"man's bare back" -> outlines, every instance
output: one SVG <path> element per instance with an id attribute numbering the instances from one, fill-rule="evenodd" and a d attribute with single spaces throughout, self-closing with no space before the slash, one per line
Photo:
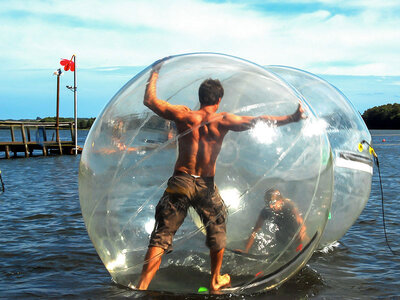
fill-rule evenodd
<path id="1" fill-rule="evenodd" d="M 217 157 L 220 152 L 223 140 L 228 130 L 222 126 L 221 121 L 224 115 L 220 113 L 215 113 L 207 107 L 194 111 L 187 110 L 184 114 L 184 121 L 175 121 L 180 136 L 178 140 L 179 148 L 179 155 L 176 162 L 175 170 L 185 172 L 192 175 L 207 177 L 211 177 L 215 175 L 215 169 Z"/>

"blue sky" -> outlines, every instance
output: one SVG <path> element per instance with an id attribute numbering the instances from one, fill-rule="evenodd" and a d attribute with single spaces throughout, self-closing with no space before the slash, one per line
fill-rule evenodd
<path id="1" fill-rule="evenodd" d="M 72 54 L 77 54 L 78 78 L 78 116 L 83 117 L 97 116 L 108 101 L 125 83 L 139 71 L 159 58 L 169 55 L 201 51 L 224 53 L 244 58 L 261 65 L 286 65 L 302 69 L 319 75 L 341 89 L 360 112 L 370 107 L 387 103 L 400 102 L 400 0 L 288 0 L 210 1 L 188 0 L 74 1 L 4 1 L 0 1 L 0 65 L 0 119 L 36 118 L 55 115 L 56 79 L 52 74 L 59 65 L 60 58 L 70 58 Z M 61 116 L 73 116 L 73 94 L 64 86 L 72 84 L 73 76 L 70 71 L 61 76 Z"/>

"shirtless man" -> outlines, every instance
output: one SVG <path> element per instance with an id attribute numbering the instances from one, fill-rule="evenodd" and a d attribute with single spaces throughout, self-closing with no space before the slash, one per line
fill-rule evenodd
<path id="1" fill-rule="evenodd" d="M 143 103 L 160 117 L 175 122 L 179 136 L 178 143 L 179 153 L 172 176 L 169 180 L 167 187 L 157 206 L 155 216 L 156 224 L 151 236 L 142 271 L 137 288 L 143 290 L 147 288 L 159 268 L 163 254 L 171 250 L 173 236 L 184 221 L 189 206 L 193 207 L 201 218 L 206 229 L 206 245 L 210 249 L 211 267 L 211 279 L 210 288 L 212 292 L 231 285 L 229 274 L 220 275 L 224 251 L 226 244 L 226 208 L 214 182 L 217 158 L 220 151 L 224 137 L 230 131 L 242 131 L 249 130 L 257 121 L 270 121 L 279 126 L 298 121 L 303 118 L 303 110 L 300 105 L 294 114 L 285 116 L 240 116 L 225 112 L 217 113 L 218 107 L 224 93 L 223 88 L 219 80 L 207 79 L 200 85 L 199 92 L 200 109 L 194 111 L 184 105 L 173 105 L 156 97 L 156 84 L 163 61 L 154 64 L 148 80 Z"/>

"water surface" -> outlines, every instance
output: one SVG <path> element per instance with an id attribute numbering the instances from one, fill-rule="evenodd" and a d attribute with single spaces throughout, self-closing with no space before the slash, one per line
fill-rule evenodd
<path id="1" fill-rule="evenodd" d="M 400 257 L 391 254 L 386 245 L 383 233 L 380 189 L 377 167 L 374 171 L 371 196 L 364 211 L 354 225 L 342 239 L 337 247 L 328 253 L 315 253 L 305 268 L 293 278 L 273 291 L 253 295 L 239 296 L 184 296 L 132 291 L 114 284 L 95 251 L 87 234 L 80 211 L 78 192 L 78 174 L 79 156 L 55 156 L 47 157 L 37 156 L 32 158 L 0 159 L 0 167 L 6 187 L 6 192 L 0 195 L 0 297 L 9 298 L 89 298 L 118 298 L 122 297 L 162 299 L 239 299 L 298 298 L 311 297 L 317 299 L 345 298 L 351 299 L 400 296 Z M 379 156 L 385 199 L 385 214 L 389 238 L 393 249 L 400 253 L 400 230 L 398 212 L 400 189 L 400 131 L 372 131 L 374 147 Z M 79 144 L 83 144 L 87 131 L 80 131 Z"/>

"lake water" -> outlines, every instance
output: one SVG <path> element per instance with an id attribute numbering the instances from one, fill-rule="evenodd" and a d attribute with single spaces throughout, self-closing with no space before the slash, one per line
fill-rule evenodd
<path id="1" fill-rule="evenodd" d="M 377 168 L 374 169 L 371 197 L 361 216 L 340 242 L 338 246 L 328 253 L 315 253 L 305 268 L 294 277 L 275 290 L 259 294 L 242 296 L 203 296 L 182 296 L 132 291 L 114 284 L 105 268 L 97 255 L 87 234 L 81 214 L 78 193 L 78 169 L 80 156 L 56 156 L 46 157 L 39 156 L 31 158 L 0 159 L 0 166 L 6 190 L 0 197 L 0 298 L 99 298 L 186 299 L 240 299 L 309 298 L 321 299 L 342 298 L 351 299 L 383 297 L 400 297 L 400 257 L 390 253 L 385 241 L 382 222 L 381 198 Z M 385 200 L 385 213 L 388 236 L 393 250 L 400 252 L 400 227 L 398 202 L 400 191 L 400 131 L 372 131 L 374 148 L 379 157 Z M 88 131 L 80 131 L 78 143 L 82 146 Z"/>

